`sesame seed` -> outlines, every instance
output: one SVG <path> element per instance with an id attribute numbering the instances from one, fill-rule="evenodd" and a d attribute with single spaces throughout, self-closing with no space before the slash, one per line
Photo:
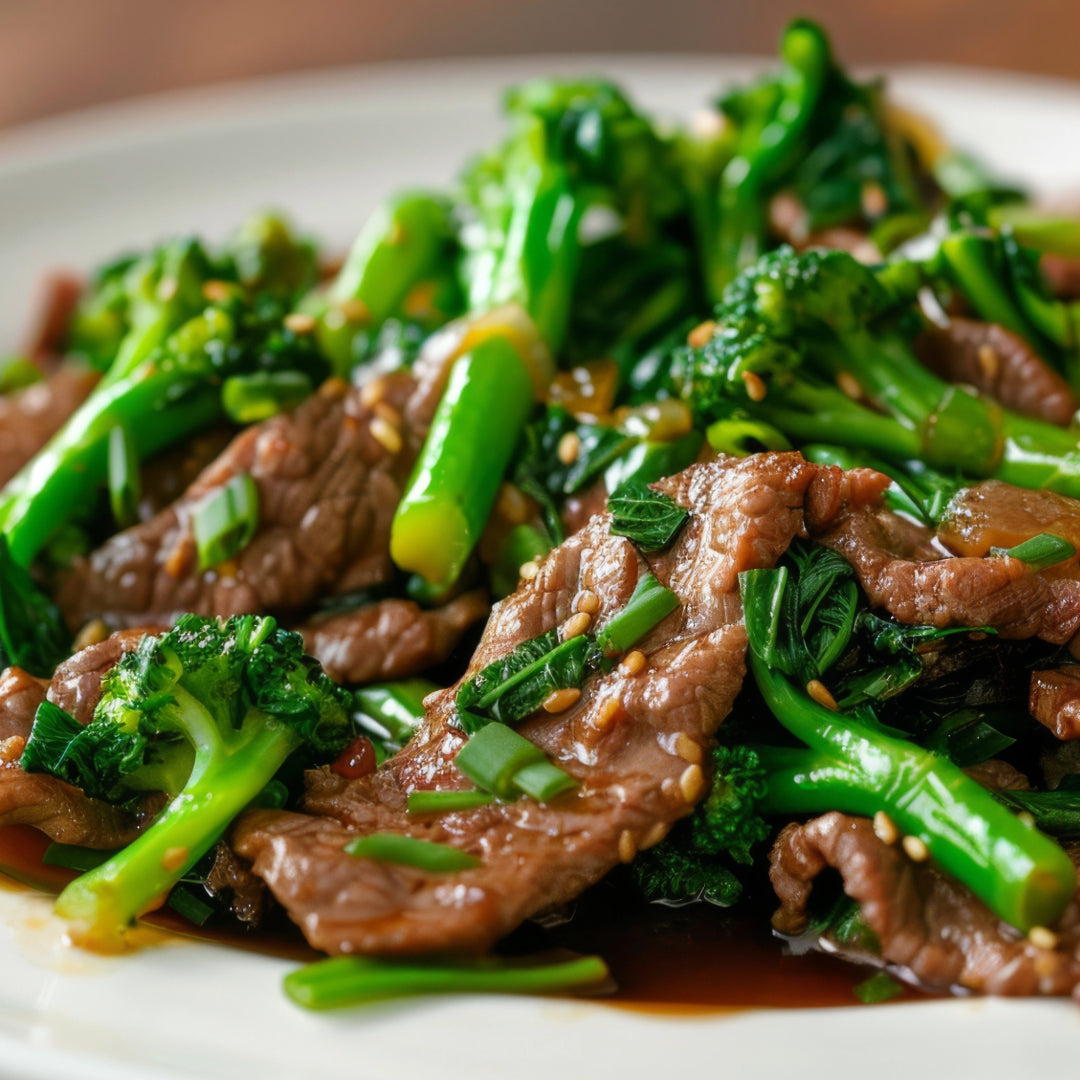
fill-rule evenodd
<path id="1" fill-rule="evenodd" d="M 562 632 L 562 640 L 566 641 L 581 635 L 587 631 L 591 623 L 591 616 L 584 612 L 579 612 L 570 617 L 563 625 Z"/>
<path id="2" fill-rule="evenodd" d="M 512 484 L 504 483 L 500 487 L 496 505 L 496 510 L 500 518 L 509 524 L 516 525 L 524 523 L 528 516 L 528 503 L 524 495 L 519 488 Z"/>
<path id="3" fill-rule="evenodd" d="M 666 777 L 661 784 L 661 793 L 666 797 L 672 800 L 682 800 L 682 796 L 680 791 L 678 782 L 672 777 Z"/>
<path id="4" fill-rule="evenodd" d="M 912 835 L 907 835 L 903 837 L 902 844 L 903 849 L 909 858 L 914 862 L 918 863 L 925 862 L 929 857 L 929 850 L 925 842 L 919 837 Z"/>
<path id="5" fill-rule="evenodd" d="M 285 316 L 283 321 L 286 328 L 295 334 L 300 335 L 305 335 L 314 331 L 317 324 L 315 318 L 310 314 L 299 312 L 294 312 Z"/>
<path id="6" fill-rule="evenodd" d="M 717 323 L 712 320 L 707 320 L 694 327 L 689 333 L 687 339 L 687 344 L 695 348 L 699 348 L 705 345 L 713 336 L 717 328 Z"/>
<path id="7" fill-rule="evenodd" d="M 343 397 L 348 393 L 350 388 L 348 383 L 343 379 L 337 376 L 331 376 L 322 383 L 318 391 L 318 395 L 322 398 L 331 400 Z"/>
<path id="8" fill-rule="evenodd" d="M 838 711 L 838 705 L 832 694 L 820 680 L 814 679 L 806 684 L 806 692 L 816 703 L 832 711 Z"/>
<path id="9" fill-rule="evenodd" d="M 568 432 L 560 439 L 557 450 L 557 456 L 560 462 L 565 465 L 571 465 L 577 460 L 580 454 L 581 444 L 579 436 L 574 432 Z"/>
<path id="10" fill-rule="evenodd" d="M 840 371 L 836 377 L 836 383 L 838 387 L 849 399 L 857 401 L 861 399 L 863 395 L 862 388 L 855 376 L 846 371 Z"/>
<path id="11" fill-rule="evenodd" d="M 1033 829 L 1036 825 L 1036 821 L 1033 814 L 1030 811 L 1024 810 L 1017 813 L 1017 819 L 1027 827 Z"/>
<path id="12" fill-rule="evenodd" d="M 187 861 L 190 853 L 190 848 L 181 846 L 167 848 L 161 859 L 161 868 L 167 872 L 174 872 L 183 868 Z"/>
<path id="13" fill-rule="evenodd" d="M 546 697 L 542 704 L 543 709 L 550 714 L 555 714 L 563 712 L 575 705 L 581 699 L 581 691 L 576 688 L 565 688 L 553 692 Z"/>
<path id="14" fill-rule="evenodd" d="M 594 615 L 599 611 L 600 605 L 600 601 L 598 595 L 594 592 L 590 590 L 583 590 L 578 595 L 575 601 L 574 611 Z"/>
<path id="15" fill-rule="evenodd" d="M 203 296 L 207 301 L 214 302 L 222 302 L 228 299 L 230 292 L 230 288 L 226 282 L 218 280 L 211 280 L 204 283 L 202 287 L 202 292 Z"/>
<path id="16" fill-rule="evenodd" d="M 349 298 L 337 304 L 336 308 L 348 322 L 356 324 L 367 324 L 371 318 L 371 313 L 368 305 L 358 298 Z"/>
<path id="17" fill-rule="evenodd" d="M 745 386 L 747 394 L 751 401 L 758 402 L 764 400 L 767 395 L 767 387 L 764 381 L 757 373 L 749 371 L 745 371 L 740 375 Z"/>
<path id="18" fill-rule="evenodd" d="M 623 830 L 619 837 L 618 844 L 618 855 L 621 862 L 626 863 L 630 863 L 634 858 L 637 853 L 637 845 L 633 834 L 628 830 Z"/>
<path id="19" fill-rule="evenodd" d="M 883 811 L 878 811 L 873 817 L 873 829 L 879 840 L 888 845 L 894 845 L 900 837 L 899 829 L 888 815 Z"/>
<path id="20" fill-rule="evenodd" d="M 592 726 L 601 731 L 607 731 L 615 724 L 620 712 L 620 704 L 617 698 L 609 697 L 602 702 L 592 719 Z"/>
<path id="21" fill-rule="evenodd" d="M 656 822 L 644 835 L 641 839 L 639 846 L 639 850 L 646 850 L 654 846 L 665 838 L 669 830 L 668 824 L 663 822 Z"/>
<path id="22" fill-rule="evenodd" d="M 384 400 L 377 401 L 372 410 L 376 416 L 382 419 L 396 428 L 400 428 L 402 423 L 402 418 L 399 412 L 388 402 Z"/>
<path id="23" fill-rule="evenodd" d="M 992 346 L 984 343 L 977 349 L 977 358 L 980 370 L 984 377 L 988 379 L 995 379 L 1000 370 L 1000 359 L 998 354 Z"/>
<path id="24" fill-rule="evenodd" d="M 861 196 L 861 204 L 864 212 L 868 218 L 876 218 L 884 214 L 888 207 L 888 201 L 884 190 L 878 182 L 868 181 L 862 185 Z"/>
<path id="25" fill-rule="evenodd" d="M 647 661 L 645 655 L 639 650 L 634 650 L 627 654 L 619 666 L 619 672 L 625 676 L 632 677 L 637 675 L 645 669 Z"/>
<path id="26" fill-rule="evenodd" d="M 703 762 L 704 753 L 701 745 L 687 734 L 681 732 L 675 737 L 674 749 L 677 756 L 693 764 L 699 765 Z"/>
<path id="27" fill-rule="evenodd" d="M 1056 976 L 1063 959 L 1057 952 L 1040 951 L 1033 959 L 1033 968 L 1037 976 L 1042 980 L 1051 980 Z M 1045 994 L 1050 994 L 1052 990 L 1048 987 L 1040 991 Z"/>
<path id="28" fill-rule="evenodd" d="M 384 378 L 377 378 L 364 385 L 360 392 L 360 402 L 363 407 L 371 409 L 386 396 L 388 387 Z"/>
<path id="29" fill-rule="evenodd" d="M 532 581 L 539 575 L 539 564 L 534 560 L 529 560 L 522 564 L 519 569 L 520 578 L 526 581 Z"/>
<path id="30" fill-rule="evenodd" d="M 684 770 L 679 779 L 679 789 L 686 802 L 693 803 L 699 799 L 705 789 L 705 776 L 700 766 L 696 764 L 691 764 Z"/>
<path id="31" fill-rule="evenodd" d="M 371 434 L 390 455 L 396 455 L 402 450 L 403 442 L 399 430 L 379 416 L 375 416 L 370 422 L 369 427 Z"/>
<path id="32" fill-rule="evenodd" d="M 1046 927 L 1037 925 L 1030 929 L 1027 936 L 1031 944 L 1040 949 L 1048 950 L 1052 950 L 1058 946 L 1058 938 L 1056 934 Z"/>
<path id="33" fill-rule="evenodd" d="M 103 641 L 110 635 L 105 623 L 100 619 L 93 619 L 85 624 L 76 636 L 73 642 L 73 651 L 79 651 Z"/>

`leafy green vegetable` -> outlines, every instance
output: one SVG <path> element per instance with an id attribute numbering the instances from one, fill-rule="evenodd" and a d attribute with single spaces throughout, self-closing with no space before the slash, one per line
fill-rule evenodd
<path id="1" fill-rule="evenodd" d="M 611 516 L 610 533 L 628 538 L 645 552 L 660 551 L 668 545 L 689 518 L 690 513 L 664 494 L 654 491 L 642 484 L 627 481 L 609 497 L 608 506 Z"/>

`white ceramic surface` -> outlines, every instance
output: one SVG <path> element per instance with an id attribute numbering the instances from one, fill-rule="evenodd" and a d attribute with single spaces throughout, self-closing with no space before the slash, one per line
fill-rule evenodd
<path id="1" fill-rule="evenodd" d="M 528 1080 L 706 1076 L 751 1079 L 795 1074 L 813 1080 L 979 1074 L 980 1080 L 1074 1076 L 1080 1038 L 1080 1009 L 1062 1002 L 956 1001 L 888 1007 L 775 1012 L 766 1010 L 681 1018 L 638 1013 L 590 1002 L 466 998 L 408 1003 L 336 1015 L 309 1015 L 288 1004 L 279 990 L 288 962 L 204 944 L 167 939 L 121 958 L 92 957 L 67 948 L 45 898 L 0 889 L 0 1079 L 60 1080 L 346 1076 L 359 1080 Z M 625 82 L 660 115 L 686 115 L 720 86 L 757 68 L 753 60 L 583 57 L 376 67 L 174 95 L 45 121 L 0 137 L 0 352 L 15 348 L 27 326 L 40 276 L 52 266 L 86 267 L 126 247 L 185 230 L 219 236 L 255 206 L 281 206 L 303 227 L 344 248 L 377 198 L 394 187 L 445 181 L 466 155 L 496 137 L 498 90 L 529 74 L 604 71 Z M 985 73 L 911 67 L 895 74 L 897 96 L 936 117 L 950 136 L 980 153 L 994 168 L 1052 191 L 1080 190 L 1080 85 Z"/>

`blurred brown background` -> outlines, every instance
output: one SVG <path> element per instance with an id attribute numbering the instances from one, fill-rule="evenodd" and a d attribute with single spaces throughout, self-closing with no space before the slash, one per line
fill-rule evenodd
<path id="1" fill-rule="evenodd" d="M 1080 0 L 722 0 L 0 0 L 0 127 L 83 106 L 171 88 L 355 62 L 433 57 L 551 52 L 772 52 L 780 25 L 793 14 L 810 13 L 826 22 L 840 54 L 851 63 L 871 64 L 919 60 L 998 67 L 1069 77 L 1080 77 Z"/>

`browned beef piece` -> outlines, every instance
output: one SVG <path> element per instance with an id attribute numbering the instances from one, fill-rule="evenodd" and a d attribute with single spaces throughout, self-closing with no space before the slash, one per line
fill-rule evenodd
<path id="1" fill-rule="evenodd" d="M 97 381 L 97 373 L 61 368 L 45 380 L 0 397 L 0 484 L 5 484 L 42 448 L 85 399 Z"/>
<path id="2" fill-rule="evenodd" d="M 1073 300 L 1080 299 L 1080 259 L 1047 253 L 1040 258 L 1040 267 L 1046 278 L 1054 295 L 1063 300 Z"/>
<path id="3" fill-rule="evenodd" d="M 184 492 L 209 465 L 224 451 L 235 434 L 235 429 L 223 424 L 197 434 L 180 445 L 157 455 L 143 465 L 141 472 L 141 494 L 138 506 L 138 519 L 147 522 L 182 496 Z"/>
<path id="4" fill-rule="evenodd" d="M 953 317 L 947 326 L 931 328 L 916 340 L 916 351 L 921 361 L 946 382 L 968 384 L 1017 412 L 1067 427 L 1080 404 L 1066 381 L 1044 361 L 1023 338 L 1000 325 Z"/>
<path id="5" fill-rule="evenodd" d="M 849 225 L 839 225 L 810 232 L 806 213 L 801 201 L 790 190 L 777 194 L 770 202 L 768 210 L 770 228 L 777 239 L 790 245 L 800 252 L 816 247 L 835 248 L 847 251 L 860 261 L 869 264 L 879 263 L 883 257 L 865 229 Z"/>
<path id="6" fill-rule="evenodd" d="M 79 651 L 58 666 L 48 687 L 47 695 L 49 700 L 66 711 L 82 724 L 89 723 L 102 693 L 101 684 L 103 677 L 119 660 L 123 653 L 134 650 L 146 633 L 159 633 L 162 627 L 150 627 L 117 632 L 104 640 Z"/>
<path id="7" fill-rule="evenodd" d="M 219 841 L 214 849 L 212 866 L 205 882 L 207 890 L 214 896 L 227 895 L 229 909 L 238 920 L 250 927 L 257 926 L 262 920 L 267 904 L 266 887 L 235 854 L 227 843 Z"/>
<path id="8" fill-rule="evenodd" d="M 987 789 L 993 791 L 1024 791 L 1031 790 L 1031 783 L 1027 776 L 1009 763 L 1000 759 L 989 759 L 963 769 L 966 774 Z"/>
<path id="9" fill-rule="evenodd" d="M 48 370 L 50 364 L 55 364 L 66 350 L 69 324 L 82 291 L 83 283 L 81 278 L 71 273 L 59 270 L 49 274 L 44 281 L 43 294 L 37 318 L 25 346 L 25 353 L 39 364 L 43 370 Z"/>
<path id="10" fill-rule="evenodd" d="M 243 431 L 174 504 L 148 522 L 119 533 L 89 557 L 77 563 L 60 584 L 56 598 L 73 628 L 97 616 L 120 626 L 170 620 L 179 612 L 227 616 L 243 612 L 296 612 L 320 595 L 358 590 L 387 580 L 394 572 L 389 555 L 389 525 L 426 428 L 423 410 L 432 406 L 430 387 L 402 373 L 357 390 L 333 380 L 299 408 Z M 242 471 L 251 475 L 259 492 L 260 524 L 253 541 L 233 560 L 212 570 L 199 571 L 191 518 L 193 507 Z"/>
<path id="11" fill-rule="evenodd" d="M 387 599 L 356 610 L 309 622 L 298 628 L 303 635 L 307 651 L 319 660 L 327 674 L 338 682 L 361 683 L 412 676 L 445 660 L 466 630 L 487 615 L 489 608 L 485 590 L 476 590 L 455 598 L 440 608 L 426 611 L 410 600 Z"/>
<path id="12" fill-rule="evenodd" d="M 37 708 L 45 697 L 48 681 L 34 677 L 19 667 L 9 667 L 0 674 L 0 743 L 14 736 L 26 739 L 29 735 Z"/>
<path id="13" fill-rule="evenodd" d="M 1080 738 L 1080 665 L 1065 665 L 1055 670 L 1034 671 L 1031 678 L 1029 698 L 1029 710 L 1032 716 L 1063 741 Z"/>
<path id="14" fill-rule="evenodd" d="M 629 541 L 609 534 L 607 515 L 599 515 L 542 562 L 539 574 L 495 607 L 466 679 L 522 642 L 568 622 L 580 608 L 597 606 L 593 624 L 602 624 L 623 607 L 647 568 L 681 597 L 681 606 L 639 644 L 645 666 L 589 677 L 578 702 L 556 716 L 542 712 L 522 725 L 521 731 L 581 785 L 546 805 L 527 799 L 424 819 L 406 815 L 406 794 L 419 789 L 458 789 L 469 785 L 453 763 L 464 738 L 453 724 L 457 686 L 431 695 L 424 724 L 411 743 L 374 775 L 349 782 L 325 770 L 312 775 L 302 815 L 263 810 L 243 816 L 233 832 L 233 843 L 316 947 L 334 953 L 404 954 L 485 949 L 528 916 L 571 899 L 618 863 L 659 841 L 705 791 L 704 746 L 732 704 L 743 678 L 745 639 L 736 577 L 741 570 L 772 565 L 802 527 L 802 505 L 812 482 L 842 483 L 840 470 L 819 470 L 795 454 L 769 454 L 696 466 L 656 486 L 694 513 L 670 550 L 647 561 Z M 478 855 L 483 864 L 474 870 L 441 875 L 353 858 L 342 851 L 351 836 L 388 831 L 446 843 Z"/>
<path id="15" fill-rule="evenodd" d="M 832 812 L 802 825 L 790 824 L 781 833 L 772 851 L 770 877 L 781 904 L 773 923 L 783 933 L 799 932 L 806 924 L 808 902 L 815 878 L 830 867 L 841 874 L 845 893 L 859 903 L 863 917 L 880 941 L 881 956 L 929 988 L 946 989 L 958 986 L 983 993 L 1001 995 L 1065 995 L 1077 993 L 1080 986 L 1080 906 L 1075 897 L 1056 929 L 1057 944 L 1052 948 L 1041 948 L 1000 921 L 968 890 L 927 862 L 914 864 L 899 846 L 886 845 L 875 835 L 871 821 Z"/>
<path id="16" fill-rule="evenodd" d="M 807 523 L 816 540 L 840 553 L 852 565 L 872 606 L 885 609 L 903 623 L 938 626 L 993 626 L 1003 638 L 1039 637 L 1056 645 L 1068 642 L 1080 627 L 1080 580 L 1056 579 L 1030 571 L 1022 561 L 1006 557 L 975 558 L 971 557 L 941 558 L 932 545 L 933 533 L 880 508 L 864 506 L 845 508 L 834 517 L 818 518 L 809 506 Z"/>

